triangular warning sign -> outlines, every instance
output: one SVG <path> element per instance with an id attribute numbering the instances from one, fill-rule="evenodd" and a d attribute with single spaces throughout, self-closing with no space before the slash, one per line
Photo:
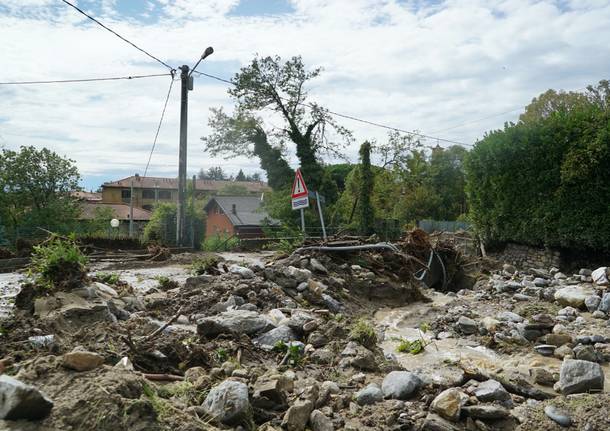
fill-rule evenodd
<path id="1" fill-rule="evenodd" d="M 292 189 L 292 199 L 308 196 L 308 190 L 303 179 L 300 169 L 296 169 L 295 178 Z"/>

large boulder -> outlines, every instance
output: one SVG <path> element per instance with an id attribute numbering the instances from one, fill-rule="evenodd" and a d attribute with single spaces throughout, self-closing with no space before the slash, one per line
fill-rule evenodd
<path id="1" fill-rule="evenodd" d="M 219 422 L 226 425 L 233 426 L 249 423 L 251 419 L 252 411 L 248 396 L 248 385 L 237 381 L 225 380 L 225 381 L 211 389 L 202 406 L 205 412 Z"/>
<path id="2" fill-rule="evenodd" d="M 356 402 L 360 405 L 370 405 L 379 402 L 383 401 L 384 396 L 382 391 L 377 384 L 371 383 L 366 387 L 359 391 L 355 394 L 355 398 Z"/>
<path id="3" fill-rule="evenodd" d="M 570 286 L 559 289 L 555 292 L 554 297 L 561 305 L 567 306 L 571 306 L 577 308 L 584 308 L 586 298 L 595 295 L 595 291 L 591 287 L 583 285 L 579 285 L 577 286 Z"/>
<path id="4" fill-rule="evenodd" d="M 45 395 L 37 389 L 18 380 L 6 375 L 0 375 L 0 419 L 13 420 L 18 420 L 22 419 L 29 420 L 37 420 L 42 419 L 48 416 L 53 406 L 53 402 Z"/>
<path id="5" fill-rule="evenodd" d="M 391 371 L 384 379 L 382 383 L 382 390 L 385 397 L 394 399 L 405 400 L 412 396 L 419 388 L 422 383 L 421 379 L 416 375 L 407 371 Z"/>
<path id="6" fill-rule="evenodd" d="M 104 362 L 104 357 L 94 352 L 86 351 L 87 350 L 74 349 L 74 350 L 63 355 L 63 364 L 65 367 L 79 372 L 92 370 L 101 366 Z"/>
<path id="7" fill-rule="evenodd" d="M 313 409 L 313 403 L 308 400 L 297 400 L 286 412 L 283 418 L 282 426 L 289 431 L 303 431 L 306 427 Z"/>
<path id="8" fill-rule="evenodd" d="M 609 275 L 610 272 L 608 267 L 600 267 L 595 270 L 591 273 L 592 281 L 598 285 L 605 286 L 609 284 L 610 284 Z"/>
<path id="9" fill-rule="evenodd" d="M 604 375 L 601 366 L 597 363 L 588 361 L 571 359 L 565 359 L 562 364 L 560 371 L 560 378 L 559 382 L 561 391 L 564 395 L 587 392 L 591 390 L 603 390 L 604 384 Z"/>
<path id="10" fill-rule="evenodd" d="M 507 390 L 498 381 L 490 379 L 479 384 L 478 387 L 474 390 L 474 394 L 478 400 L 485 402 L 498 401 L 503 401 L 510 400 L 511 397 Z"/>
<path id="11" fill-rule="evenodd" d="M 277 343 L 282 342 L 287 343 L 298 340 L 298 335 L 290 327 L 286 326 L 280 326 L 269 331 L 254 339 L 254 342 L 262 348 L 266 350 L 271 350 L 275 347 Z"/>
<path id="12" fill-rule="evenodd" d="M 439 394 L 432 402 L 430 408 L 444 418 L 453 421 L 458 421 L 460 417 L 461 409 L 465 404 L 468 399 L 468 396 L 456 388 L 449 388 Z"/>
<path id="13" fill-rule="evenodd" d="M 598 310 L 603 312 L 606 313 L 610 312 L 610 293 L 604 293 L 601 299 L 600 303 L 598 307 Z"/>
<path id="14" fill-rule="evenodd" d="M 223 334 L 244 334 L 251 335 L 271 329 L 273 326 L 268 319 L 256 312 L 247 310 L 229 310 L 218 315 L 201 319 L 197 322 L 197 331 L 200 336 L 207 337 L 214 337 Z"/>
<path id="15" fill-rule="evenodd" d="M 313 410 L 310 416 L 310 424 L 312 431 L 334 431 L 334 427 L 332 421 L 325 415 L 319 410 Z"/>

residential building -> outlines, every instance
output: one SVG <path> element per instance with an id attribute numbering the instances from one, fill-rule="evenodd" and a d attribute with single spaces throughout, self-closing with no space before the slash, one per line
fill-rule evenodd
<path id="1" fill-rule="evenodd" d="M 277 224 L 277 221 L 270 218 L 266 211 L 263 209 L 261 197 L 251 196 L 216 196 L 211 199 L 204 208 L 207 214 L 206 229 L 206 239 L 217 235 L 222 236 L 229 236 L 236 235 L 244 238 L 263 237 L 264 235 L 262 227 L 269 224 Z"/>
<path id="2" fill-rule="evenodd" d="M 177 202 L 178 196 L 178 178 L 150 177 L 143 177 L 137 175 L 111 182 L 107 182 L 102 185 L 102 202 L 107 203 L 122 203 L 129 204 L 131 199 L 131 189 L 133 184 L 134 195 L 133 206 L 151 210 L 156 202 Z M 229 185 L 238 185 L 244 187 L 246 191 L 254 196 L 259 196 L 266 191 L 270 190 L 265 182 L 246 182 L 203 180 L 195 180 L 196 197 L 203 197 L 215 196 Z M 188 185 L 192 184 L 192 180 L 188 179 Z"/>

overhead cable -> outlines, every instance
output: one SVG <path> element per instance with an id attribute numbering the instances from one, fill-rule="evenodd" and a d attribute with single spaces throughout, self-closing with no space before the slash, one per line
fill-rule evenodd
<path id="1" fill-rule="evenodd" d="M 88 14 L 78 7 L 70 2 L 66 0 L 60 0 L 64 3 L 73 8 L 80 13 L 100 26 L 113 34 L 125 42 L 129 44 L 143 53 L 169 69 L 174 71 L 174 68 L 165 62 L 161 60 L 147 51 L 141 48 L 135 44 L 119 34 L 105 25 L 95 18 Z"/>
<path id="2" fill-rule="evenodd" d="M 20 81 L 4 82 L 0 82 L 0 85 L 24 85 L 47 84 L 75 83 L 95 82 L 102 81 L 106 81 L 127 80 L 147 78 L 166 76 L 171 76 L 171 73 L 165 73 L 163 74 L 133 75 L 129 76 L 98 78 L 71 79 L 61 80 L 52 80 L 30 81 Z"/>
<path id="3" fill-rule="evenodd" d="M 166 110 L 172 89 L 174 81 L 172 73 L 172 77 L 167 94 L 163 108 L 161 116 L 156 132 L 151 150 L 146 167 L 144 173 L 144 177 L 146 177 L 153 153 L 155 149 L 157 141 L 163 121 Z"/>

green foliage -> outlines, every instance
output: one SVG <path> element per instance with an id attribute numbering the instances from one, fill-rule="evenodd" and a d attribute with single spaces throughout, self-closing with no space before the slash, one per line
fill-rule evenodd
<path id="1" fill-rule="evenodd" d="M 34 147 L 22 147 L 17 151 L 4 149 L 0 154 L 0 219 L 6 230 L 6 235 L 14 239 L 25 233 L 26 236 L 42 236 L 37 227 L 42 227 L 56 232 L 67 233 L 74 229 L 80 210 L 76 199 L 71 196 L 71 192 L 78 190 L 80 177 L 73 160 L 64 158 L 45 148 L 39 150 Z"/>
<path id="2" fill-rule="evenodd" d="M 120 280 L 120 278 L 119 274 L 115 273 L 108 273 L 98 272 L 95 276 L 98 281 L 105 284 L 114 285 L 118 284 Z"/>
<path id="3" fill-rule="evenodd" d="M 418 339 L 411 341 L 405 339 L 401 339 L 397 347 L 397 352 L 402 353 L 418 354 L 424 351 L 425 347 L 424 341 L 422 339 Z"/>
<path id="4" fill-rule="evenodd" d="M 351 141 L 351 133 L 337 124 L 327 110 L 312 102 L 306 108 L 304 104 L 308 97 L 307 84 L 320 74 L 320 69 L 307 70 L 300 56 L 285 61 L 277 57 L 256 57 L 236 74 L 232 81 L 234 85 L 228 91 L 236 103 L 233 117 L 229 117 L 220 110 L 213 110 L 209 122 L 212 134 L 202 139 L 206 142 L 206 149 L 213 154 L 222 154 L 226 156 L 246 155 L 259 157 L 262 168 L 266 171 L 269 183 L 275 189 L 289 186 L 293 175 L 285 157 L 287 143 L 292 143 L 309 189 L 321 192 L 328 199 L 336 199 L 336 184 L 325 172 L 319 158 L 321 153 L 339 155 L 343 145 Z M 260 114 L 268 110 L 278 113 L 281 123 L 277 126 L 264 124 Z M 339 140 L 328 140 L 331 129 Z"/>
<path id="5" fill-rule="evenodd" d="M 177 211 L 176 205 L 172 203 L 159 203 L 155 205 L 153 212 L 149 221 L 144 228 L 143 237 L 145 242 L 156 241 L 163 243 L 168 243 L 173 242 L 172 238 L 175 238 L 175 223 Z"/>
<path id="6" fill-rule="evenodd" d="M 539 246 L 552 246 L 606 250 L 610 249 L 610 130 L 607 83 L 602 82 L 597 88 L 589 91 L 587 103 L 579 103 L 566 110 L 562 105 L 532 119 L 515 124 L 507 124 L 504 129 L 490 132 L 473 149 L 467 161 L 467 187 L 471 209 L 471 217 L 481 236 L 488 241 L 511 241 Z"/>
<path id="7" fill-rule="evenodd" d="M 176 281 L 166 276 L 159 276 L 155 278 L 158 280 L 158 285 L 161 290 L 169 290 L 177 288 L 180 285 Z"/>
<path id="8" fill-rule="evenodd" d="M 361 318 L 357 320 L 350 330 L 350 338 L 355 341 L 366 347 L 371 347 L 375 346 L 377 342 L 377 338 L 374 327 L 366 320 Z"/>
<path id="9" fill-rule="evenodd" d="M 287 365 L 294 367 L 298 367 L 302 365 L 304 361 L 304 357 L 302 347 L 298 344 L 294 343 L 290 343 L 286 344 L 285 342 L 280 340 L 274 345 L 273 350 L 280 353 L 284 353 L 287 357 Z"/>
<path id="10" fill-rule="evenodd" d="M 191 263 L 191 272 L 195 275 L 202 275 L 211 273 L 215 273 L 217 267 L 220 262 L 220 258 L 212 254 L 208 254 L 195 260 Z"/>
<path id="11" fill-rule="evenodd" d="M 221 347 L 215 350 L 215 356 L 216 360 L 220 363 L 223 363 L 229 359 L 229 352 L 225 349 Z"/>
<path id="12" fill-rule="evenodd" d="M 202 250 L 209 252 L 215 252 L 232 251 L 238 249 L 240 245 L 240 239 L 234 236 L 220 235 L 214 235 L 216 236 L 209 237 L 204 240 L 202 244 Z"/>
<path id="13" fill-rule="evenodd" d="M 97 206 L 94 211 L 94 217 L 93 219 L 83 223 L 85 233 L 91 236 L 107 236 L 110 228 L 110 222 L 115 216 L 113 209 L 109 206 Z M 81 234 L 83 233 L 81 228 Z"/>
<path id="14" fill-rule="evenodd" d="M 353 170 L 355 165 L 346 163 L 342 164 L 337 164 L 325 166 L 325 172 L 336 184 L 338 193 L 342 193 L 345 189 L 347 177 L 352 170 Z"/>
<path id="15" fill-rule="evenodd" d="M 37 285 L 49 289 L 62 289 L 66 290 L 75 288 L 80 286 L 85 279 L 87 274 L 87 269 L 86 265 L 88 261 L 87 257 L 83 254 L 73 238 L 63 238 L 53 235 L 43 243 L 35 247 L 30 264 L 28 268 L 28 275 L 34 278 Z"/>
<path id="16" fill-rule="evenodd" d="M 205 171 L 201 168 L 198 174 L 198 179 L 203 180 L 227 180 L 228 177 L 220 166 L 212 167 Z"/>

